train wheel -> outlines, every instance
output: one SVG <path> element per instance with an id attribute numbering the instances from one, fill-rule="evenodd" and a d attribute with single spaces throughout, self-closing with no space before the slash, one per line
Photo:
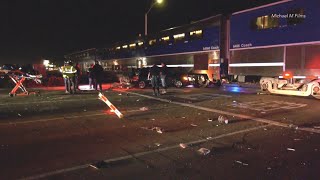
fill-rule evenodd
<path id="1" fill-rule="evenodd" d="M 146 83 L 144 81 L 140 81 L 139 83 L 139 87 L 140 89 L 144 89 L 146 87 Z"/>
<path id="2" fill-rule="evenodd" d="M 183 84 L 182 82 L 178 80 L 178 81 L 175 82 L 175 87 L 180 88 L 184 85 Z"/>

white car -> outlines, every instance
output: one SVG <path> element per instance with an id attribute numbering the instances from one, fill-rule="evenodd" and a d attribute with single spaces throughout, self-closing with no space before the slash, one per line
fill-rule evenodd
<path id="1" fill-rule="evenodd" d="M 260 86 L 262 91 L 267 91 L 272 94 L 288 95 L 297 96 L 302 96 L 306 97 L 308 96 L 312 96 L 318 99 L 320 99 L 320 79 L 315 79 L 311 80 L 305 79 L 298 81 L 294 83 L 290 83 L 290 80 L 284 79 L 272 78 L 266 77 L 262 77 L 260 81 Z"/>

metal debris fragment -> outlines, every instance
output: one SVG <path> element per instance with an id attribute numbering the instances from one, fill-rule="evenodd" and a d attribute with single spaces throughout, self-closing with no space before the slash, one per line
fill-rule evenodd
<path id="1" fill-rule="evenodd" d="M 186 144 L 180 143 L 179 146 L 184 149 L 188 147 L 188 145 Z"/>
<path id="2" fill-rule="evenodd" d="M 218 121 L 219 123 L 223 123 L 228 124 L 228 122 L 229 122 L 227 118 L 221 115 L 218 117 Z"/>
<path id="3" fill-rule="evenodd" d="M 195 127 L 199 126 L 197 125 L 192 123 L 191 126 Z"/>
<path id="4" fill-rule="evenodd" d="M 143 107 L 139 109 L 142 111 L 148 111 L 150 109 L 146 107 Z"/>
<path id="5" fill-rule="evenodd" d="M 288 151 L 297 151 L 295 149 L 291 148 L 287 148 Z"/>
<path id="6" fill-rule="evenodd" d="M 244 166 L 248 166 L 249 164 L 236 160 L 235 162 Z"/>
<path id="7" fill-rule="evenodd" d="M 204 156 L 209 154 L 210 152 L 210 150 L 205 148 L 200 148 L 198 151 L 198 152 L 200 155 L 204 155 Z"/>

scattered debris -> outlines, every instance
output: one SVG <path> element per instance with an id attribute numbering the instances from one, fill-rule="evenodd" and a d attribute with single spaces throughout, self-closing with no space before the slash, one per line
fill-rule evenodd
<path id="1" fill-rule="evenodd" d="M 188 147 L 188 145 L 186 144 L 180 143 L 179 146 L 184 149 Z"/>
<path id="2" fill-rule="evenodd" d="M 161 128 L 157 127 L 156 128 L 157 133 L 162 134 L 163 132 Z"/>
<path id="3" fill-rule="evenodd" d="M 295 151 L 295 149 L 291 148 L 287 148 L 288 151 Z"/>
<path id="4" fill-rule="evenodd" d="M 117 95 L 122 96 L 122 94 L 120 93 Z"/>
<path id="5" fill-rule="evenodd" d="M 266 114 L 266 112 L 262 111 L 261 114 Z"/>
<path id="6" fill-rule="evenodd" d="M 148 111 L 150 109 L 146 107 L 143 107 L 139 109 L 142 111 Z"/>
<path id="7" fill-rule="evenodd" d="M 187 117 L 182 117 L 182 119 L 185 119 Z"/>
<path id="8" fill-rule="evenodd" d="M 208 137 L 205 139 L 209 140 L 213 138 L 212 137 Z"/>
<path id="9" fill-rule="evenodd" d="M 294 139 L 294 141 L 301 141 L 303 139 Z"/>
<path id="10" fill-rule="evenodd" d="M 155 119 L 150 119 L 153 121 L 155 121 Z"/>
<path id="11" fill-rule="evenodd" d="M 218 122 L 221 123 L 229 124 L 228 123 L 228 119 L 225 117 L 221 115 L 218 117 Z"/>
<path id="12" fill-rule="evenodd" d="M 88 110 L 84 109 L 83 111 L 86 112 Z"/>
<path id="13" fill-rule="evenodd" d="M 138 102 L 141 100 L 139 99 L 135 100 Z"/>
<path id="14" fill-rule="evenodd" d="M 273 168 L 269 167 L 266 169 L 270 170 Z"/>
<path id="15" fill-rule="evenodd" d="M 250 165 L 249 164 L 236 160 L 235 162 L 242 165 L 246 166 Z"/>
<path id="16" fill-rule="evenodd" d="M 204 155 L 204 156 L 209 154 L 210 152 L 210 150 L 205 148 L 200 148 L 198 151 L 198 152 L 200 155 Z"/>
<path id="17" fill-rule="evenodd" d="M 141 127 L 141 129 L 149 130 L 154 131 L 158 132 L 156 133 L 162 134 L 163 132 L 163 130 L 159 127 L 150 127 L 152 128 L 148 127 Z"/>
<path id="18" fill-rule="evenodd" d="M 208 121 L 208 122 L 212 122 L 214 120 L 209 118 Z"/>
<path id="19" fill-rule="evenodd" d="M 155 143 L 155 147 L 156 146 L 158 147 L 162 145 L 159 143 Z"/>
<path id="20" fill-rule="evenodd" d="M 269 129 L 265 128 L 264 127 L 264 131 L 267 131 Z"/>
<path id="21" fill-rule="evenodd" d="M 195 127 L 199 126 L 195 124 L 191 124 L 191 126 Z"/>
<path id="22" fill-rule="evenodd" d="M 18 115 L 19 117 L 23 117 L 22 116 L 19 112 Z"/>
<path id="23" fill-rule="evenodd" d="M 216 127 L 220 126 L 218 125 L 217 123 Z"/>

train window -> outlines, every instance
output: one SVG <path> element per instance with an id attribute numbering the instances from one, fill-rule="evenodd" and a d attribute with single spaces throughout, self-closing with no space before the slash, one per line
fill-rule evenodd
<path id="1" fill-rule="evenodd" d="M 122 47 L 123 49 L 127 49 L 128 47 L 128 45 L 123 45 Z"/>
<path id="2" fill-rule="evenodd" d="M 120 50 L 121 48 L 119 45 L 117 48 L 116 46 L 116 50 Z"/>
<path id="3" fill-rule="evenodd" d="M 138 46 L 142 46 L 144 43 L 145 42 L 138 42 Z"/>
<path id="4" fill-rule="evenodd" d="M 305 19 L 306 17 L 304 9 L 303 9 L 299 8 L 301 9 L 293 9 L 288 11 L 288 15 L 287 22 L 288 25 L 296 25 L 302 23 Z"/>
<path id="5" fill-rule="evenodd" d="M 151 39 L 153 40 L 149 40 L 149 45 L 151 46 L 156 44 L 156 39 Z"/>
<path id="6" fill-rule="evenodd" d="M 130 49 L 133 49 L 137 46 L 135 45 L 137 44 L 133 43 L 129 45 Z"/>
<path id="7" fill-rule="evenodd" d="M 201 39 L 203 36 L 203 31 L 201 30 L 195 30 L 197 31 L 193 31 L 189 33 L 191 41 L 192 40 L 197 39 Z"/>
<path id="8" fill-rule="evenodd" d="M 183 33 L 179 34 L 173 35 L 175 42 L 184 40 L 185 36 L 185 33 Z"/>
<path id="9" fill-rule="evenodd" d="M 271 16 L 273 15 L 264 15 L 266 16 L 261 16 L 256 18 L 253 20 L 252 20 L 251 24 L 251 28 L 255 30 L 268 29 L 279 27 L 279 18 L 273 17 Z"/>

